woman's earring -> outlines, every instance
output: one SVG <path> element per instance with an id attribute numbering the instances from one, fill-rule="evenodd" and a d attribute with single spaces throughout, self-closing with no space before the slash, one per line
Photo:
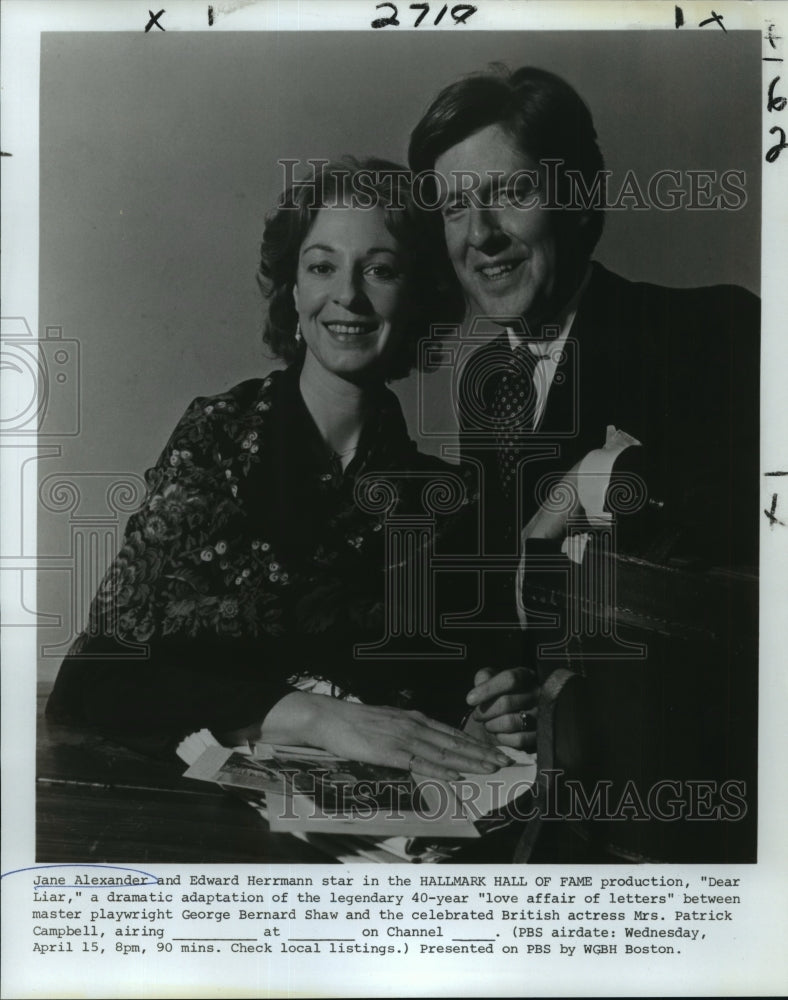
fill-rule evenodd
<path id="1" fill-rule="evenodd" d="M 295 337 L 296 344 L 300 344 L 303 339 L 300 325 L 300 321 L 298 321 L 296 326 Z"/>

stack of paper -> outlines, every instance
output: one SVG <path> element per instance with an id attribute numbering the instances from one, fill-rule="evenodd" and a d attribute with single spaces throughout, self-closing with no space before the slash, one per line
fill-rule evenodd
<path id="1" fill-rule="evenodd" d="M 233 748 L 221 747 L 207 730 L 190 735 L 178 749 L 179 756 L 190 765 L 184 776 L 214 783 L 240 794 L 264 815 L 272 831 L 291 833 L 325 848 L 324 839 L 330 841 L 330 854 L 341 859 L 343 850 L 369 860 L 446 860 L 457 848 L 455 841 L 473 839 L 512 820 L 507 807 L 532 789 L 536 778 L 535 756 L 501 747 L 513 762 L 490 775 L 465 774 L 459 782 L 446 782 L 396 769 L 342 759 L 319 749 L 265 744 Z"/>

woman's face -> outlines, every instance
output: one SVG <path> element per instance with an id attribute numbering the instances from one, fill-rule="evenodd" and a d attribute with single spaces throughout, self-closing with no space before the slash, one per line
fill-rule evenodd
<path id="1" fill-rule="evenodd" d="M 301 329 L 308 353 L 324 369 L 351 381 L 384 375 L 389 361 L 399 346 L 404 332 L 403 318 L 407 280 L 407 262 L 397 241 L 386 226 L 382 208 L 333 208 L 319 212 L 299 251 L 296 282 L 293 292 Z"/>

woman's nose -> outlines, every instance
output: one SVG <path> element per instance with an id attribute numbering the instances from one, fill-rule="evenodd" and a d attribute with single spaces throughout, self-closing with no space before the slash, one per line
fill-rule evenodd
<path id="1" fill-rule="evenodd" d="M 333 296 L 335 302 L 350 311 L 363 312 L 368 305 L 368 301 L 363 291 L 361 276 L 352 269 L 337 271 L 334 285 Z"/>

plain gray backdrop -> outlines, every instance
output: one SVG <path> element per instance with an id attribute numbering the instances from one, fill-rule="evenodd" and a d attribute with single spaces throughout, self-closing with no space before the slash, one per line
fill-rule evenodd
<path id="1" fill-rule="evenodd" d="M 609 213 L 596 258 L 631 279 L 690 286 L 732 281 L 759 293 L 760 251 L 761 60 L 759 32 L 723 32 L 714 25 L 701 31 L 503 33 L 470 31 L 315 33 L 52 33 L 41 36 L 40 327 L 55 326 L 80 345 L 80 433 L 62 441 L 61 457 L 41 460 L 40 478 L 73 472 L 141 473 L 154 462 L 176 422 L 193 396 L 215 393 L 273 367 L 260 342 L 263 308 L 254 278 L 264 215 L 282 193 L 280 158 L 327 158 L 347 153 L 404 160 L 410 130 L 442 85 L 494 62 L 535 65 L 558 72 L 577 88 L 592 110 L 607 166 L 618 180 L 631 168 L 643 182 L 658 169 L 745 171 L 748 202 L 740 211 L 628 211 Z M 62 617 L 62 627 L 42 629 L 42 642 L 56 643 L 67 638 L 73 613 L 67 572 L 40 573 L 38 609 Z M 68 516 L 39 509 L 40 554 L 64 557 L 72 546 Z M 414 377 L 396 387 L 416 437 Z M 53 678 L 59 660 L 50 654 L 43 663 L 42 680 Z M 431 399 L 442 420 L 450 419 L 449 400 Z"/>

